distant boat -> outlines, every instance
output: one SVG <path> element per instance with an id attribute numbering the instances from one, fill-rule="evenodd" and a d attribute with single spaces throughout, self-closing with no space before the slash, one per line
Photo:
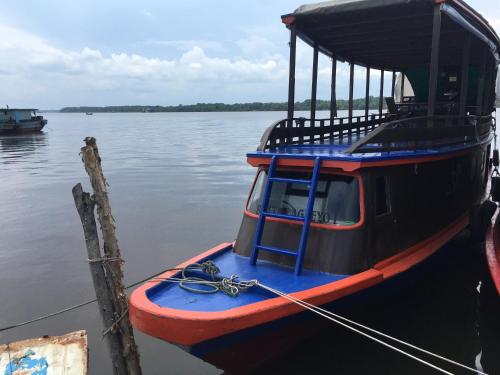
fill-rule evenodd
<path id="1" fill-rule="evenodd" d="M 48 121 L 42 117 L 36 114 L 37 109 L 13 109 L 6 107 L 8 108 L 0 108 L 0 134 L 12 134 L 28 132 L 34 132 L 41 131 Z"/>
<path id="2" fill-rule="evenodd" d="M 93 113 L 91 112 L 86 112 L 86 115 L 93 115 Z"/>

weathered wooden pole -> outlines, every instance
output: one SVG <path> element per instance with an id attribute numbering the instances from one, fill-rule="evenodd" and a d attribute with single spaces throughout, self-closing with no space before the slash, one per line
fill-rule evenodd
<path id="1" fill-rule="evenodd" d="M 93 280 L 102 317 L 106 329 L 105 333 L 110 349 L 113 362 L 114 373 L 118 375 L 138 375 L 142 374 L 139 361 L 139 355 L 133 334 L 133 330 L 128 315 L 128 303 L 123 282 L 122 259 L 115 231 L 115 227 L 107 192 L 107 184 L 101 168 L 101 161 L 95 139 L 88 136 L 85 140 L 86 146 L 81 149 L 81 154 L 84 165 L 89 177 L 94 193 L 92 197 L 87 193 L 83 192 L 81 185 L 77 184 L 73 189 L 73 194 L 76 206 L 82 222 Z M 94 207 L 97 207 L 97 215 L 101 228 L 103 244 L 103 254 L 101 254 L 94 215 Z"/>
<path id="2" fill-rule="evenodd" d="M 90 269 L 98 303 L 104 327 L 111 327 L 114 323 L 115 319 L 113 314 L 114 308 L 107 281 L 105 271 L 103 267 L 98 235 L 94 214 L 95 204 L 89 193 L 83 191 L 81 184 L 79 183 L 73 187 L 72 191 L 76 207 L 82 223 L 87 250 Z M 106 337 L 113 365 L 113 374 L 127 374 L 125 359 L 122 354 L 123 350 L 122 342 L 118 331 L 112 331 Z"/>

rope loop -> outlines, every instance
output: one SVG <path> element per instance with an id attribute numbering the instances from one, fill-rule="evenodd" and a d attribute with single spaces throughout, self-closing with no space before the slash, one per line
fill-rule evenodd
<path id="1" fill-rule="evenodd" d="M 258 284 L 258 280 L 238 280 L 238 275 L 234 274 L 229 277 L 224 277 L 217 280 L 216 275 L 220 274 L 220 270 L 213 261 L 208 260 L 202 263 L 194 263 L 187 266 L 182 270 L 180 278 L 172 277 L 165 279 L 166 281 L 173 282 L 177 282 L 181 288 L 192 293 L 209 294 L 220 292 L 232 297 L 236 297 L 240 292 L 244 291 Z M 186 273 L 190 271 L 200 271 L 210 276 L 211 280 L 209 280 L 196 276 L 188 276 Z"/>

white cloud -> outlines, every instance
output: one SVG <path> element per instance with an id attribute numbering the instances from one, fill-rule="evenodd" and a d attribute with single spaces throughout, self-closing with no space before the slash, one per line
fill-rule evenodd
<path id="1" fill-rule="evenodd" d="M 0 78 L 4 84 L 0 85 L 0 96 L 12 100 L 21 97 L 33 87 L 37 87 L 35 91 L 53 93 L 58 86 L 65 90 L 64 96 L 66 103 L 70 95 L 77 97 L 80 91 L 105 91 L 114 90 L 121 94 L 128 89 L 130 96 L 137 92 L 148 92 L 155 93 L 159 96 L 166 91 L 172 96 L 178 91 L 193 89 L 193 99 L 196 92 L 200 90 L 200 84 L 212 88 L 217 87 L 220 93 L 225 87 L 260 84 L 264 86 L 278 81 L 285 82 L 288 73 L 287 60 L 278 54 L 259 60 L 252 60 L 245 58 L 222 58 L 209 56 L 202 47 L 193 44 L 177 58 L 172 60 L 146 57 L 136 54 L 118 53 L 107 55 L 96 49 L 85 48 L 80 51 L 75 51 L 58 48 L 42 38 L 12 27 L 0 25 L 0 67 Z M 109 103 L 93 103 L 104 105 Z M 211 97 L 215 101 L 219 98 Z"/>
<path id="2" fill-rule="evenodd" d="M 264 55 L 268 56 L 275 53 L 277 49 L 276 45 L 268 39 L 264 37 L 256 35 L 252 35 L 248 37 L 238 40 L 236 43 L 241 50 L 244 55 L 255 56 L 260 56 Z"/>
<path id="3" fill-rule="evenodd" d="M 200 47 L 205 50 L 220 51 L 224 51 L 222 44 L 216 41 L 206 40 L 153 40 L 144 42 L 144 44 L 159 46 L 167 47 L 171 47 L 178 50 L 185 51 L 192 49 L 194 47 Z"/>

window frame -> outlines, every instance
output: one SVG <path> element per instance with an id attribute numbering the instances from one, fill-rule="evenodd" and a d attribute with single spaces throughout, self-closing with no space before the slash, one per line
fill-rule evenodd
<path id="1" fill-rule="evenodd" d="M 365 212 L 364 187 L 363 180 L 359 172 L 348 173 L 337 169 L 325 168 L 321 168 L 320 175 L 328 174 L 348 176 L 356 178 L 358 182 L 359 203 L 360 213 L 359 221 L 352 225 L 334 224 L 316 223 L 311 221 L 310 226 L 312 227 L 333 230 L 353 230 L 362 227 L 365 222 Z M 259 219 L 259 214 L 252 213 L 247 209 L 258 178 L 259 174 L 263 172 L 267 172 L 269 168 L 267 167 L 260 166 L 256 173 L 246 201 L 244 211 L 244 215 L 255 219 Z M 309 168 L 297 167 L 278 167 L 277 171 L 305 172 L 310 173 L 313 171 Z M 291 220 L 279 218 L 267 217 L 266 220 L 270 221 L 302 226 L 304 223 Z"/>

